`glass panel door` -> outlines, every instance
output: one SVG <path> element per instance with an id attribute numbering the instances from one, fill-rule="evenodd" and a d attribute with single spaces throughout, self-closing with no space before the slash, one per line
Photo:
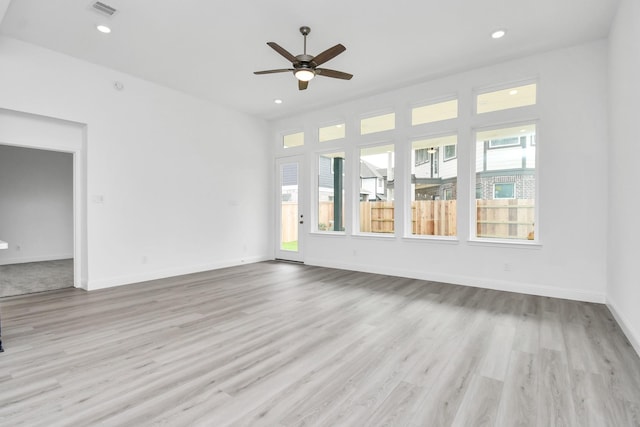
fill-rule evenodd
<path id="1" fill-rule="evenodd" d="M 305 220 L 302 206 L 303 198 L 301 181 L 303 160 L 301 156 L 278 159 L 276 163 L 278 180 L 277 193 L 278 202 L 276 216 L 278 232 L 276 238 L 276 258 L 280 259 L 303 262 L 302 243 Z"/>

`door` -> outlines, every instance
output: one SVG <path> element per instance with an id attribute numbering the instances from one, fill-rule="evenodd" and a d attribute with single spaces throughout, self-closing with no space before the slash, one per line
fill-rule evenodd
<path id="1" fill-rule="evenodd" d="M 277 187 L 276 220 L 277 224 L 276 247 L 275 255 L 276 259 L 303 262 L 303 243 L 305 219 L 303 205 L 304 196 L 302 183 L 303 156 L 276 159 Z"/>

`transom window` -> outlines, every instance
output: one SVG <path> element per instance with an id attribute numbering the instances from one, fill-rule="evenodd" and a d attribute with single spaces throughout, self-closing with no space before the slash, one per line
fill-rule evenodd
<path id="1" fill-rule="evenodd" d="M 476 112 L 479 114 L 508 109 L 536 104 L 537 90 L 537 84 L 531 84 L 507 88 L 505 89 L 479 94 L 476 99 Z"/>
<path id="2" fill-rule="evenodd" d="M 344 122 L 339 124 L 329 126 L 321 127 L 318 130 L 318 138 L 319 142 L 324 142 L 339 139 L 345 138 L 345 126 Z"/>
<path id="3" fill-rule="evenodd" d="M 457 98 L 453 100 L 445 101 L 418 107 L 412 108 L 412 126 L 456 118 L 458 117 L 458 103 Z"/>
<path id="4" fill-rule="evenodd" d="M 390 113 L 388 114 L 380 115 L 372 117 L 361 119 L 360 126 L 360 131 L 361 135 L 363 135 L 385 131 L 395 129 L 395 113 Z"/>
<path id="5" fill-rule="evenodd" d="M 283 148 L 289 148 L 296 147 L 304 145 L 304 132 L 299 132 L 295 133 L 287 134 L 283 135 Z"/>

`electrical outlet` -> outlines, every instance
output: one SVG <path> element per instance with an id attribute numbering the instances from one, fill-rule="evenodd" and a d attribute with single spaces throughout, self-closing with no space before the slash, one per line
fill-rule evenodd
<path id="1" fill-rule="evenodd" d="M 143 264 L 147 264 L 148 262 L 148 256 L 144 255 L 141 258 L 141 263 Z"/>
<path id="2" fill-rule="evenodd" d="M 511 271 L 511 264 L 509 263 L 505 263 L 503 268 L 505 272 L 507 272 Z"/>
<path id="3" fill-rule="evenodd" d="M 21 250 L 21 246 L 20 245 L 16 245 L 15 248 L 16 251 L 20 251 Z"/>

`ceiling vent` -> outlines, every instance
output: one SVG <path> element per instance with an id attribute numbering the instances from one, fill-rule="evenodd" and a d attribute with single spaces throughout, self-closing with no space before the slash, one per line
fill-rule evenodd
<path id="1" fill-rule="evenodd" d="M 116 9 L 104 3 L 97 1 L 92 6 L 93 9 L 105 15 L 109 16 L 113 16 L 117 11 Z"/>

